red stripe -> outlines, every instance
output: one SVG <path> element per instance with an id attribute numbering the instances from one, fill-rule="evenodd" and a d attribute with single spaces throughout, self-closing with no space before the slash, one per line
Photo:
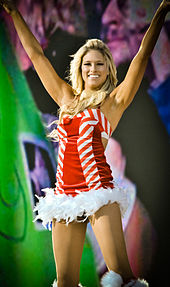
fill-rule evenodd
<path id="1" fill-rule="evenodd" d="M 80 138 L 79 142 L 78 140 L 77 142 L 77 146 L 79 146 L 87 140 L 84 138 Z M 89 137 L 88 141 L 90 139 Z"/>
<path id="2" fill-rule="evenodd" d="M 61 157 L 61 153 L 60 155 L 59 153 L 58 158 L 61 162 L 63 162 L 63 158 Z M 59 164 L 59 161 L 58 162 Z"/>
<path id="3" fill-rule="evenodd" d="M 80 161 L 82 161 L 80 162 L 84 161 L 84 159 L 92 154 L 93 154 L 93 150 L 91 150 L 86 154 L 84 154 L 86 155 L 82 157 Z"/>
<path id="4" fill-rule="evenodd" d="M 59 169 L 57 169 L 57 173 L 61 176 L 59 176 L 61 179 L 62 173 L 60 172 L 63 172 Z"/>
<path id="5" fill-rule="evenodd" d="M 67 137 L 66 136 L 61 130 L 57 129 L 58 134 L 63 137 Z M 60 127 L 62 126 L 60 125 L 59 125 Z"/>
<path id="6" fill-rule="evenodd" d="M 96 183 L 95 181 L 90 187 L 91 189 L 95 188 L 95 187 L 98 183 L 99 182 Z M 97 189 L 103 186 L 102 185 L 100 182 L 100 184 L 97 188 Z"/>
<path id="7" fill-rule="evenodd" d="M 101 125 L 102 125 L 102 121 L 101 114 L 100 110 L 97 109 L 98 118 Z"/>
<path id="8" fill-rule="evenodd" d="M 97 167 L 95 163 L 89 170 L 86 174 L 85 177 L 87 178 L 92 172 L 93 174 L 93 172 L 96 168 Z M 96 178 L 97 175 L 97 172 L 94 174 Z M 90 180 L 91 182 L 91 179 Z"/>
<path id="9" fill-rule="evenodd" d="M 85 113 L 83 112 L 81 112 L 82 117 L 86 116 L 85 115 Z"/>
<path id="10" fill-rule="evenodd" d="M 93 157 L 82 167 L 84 171 L 93 161 L 94 163 L 94 157 Z M 83 163 L 83 162 L 82 161 L 82 163 Z"/>
<path id="11" fill-rule="evenodd" d="M 60 165 L 58 163 L 57 172 L 59 172 L 62 176 L 63 172 L 63 171 Z"/>
<path id="12" fill-rule="evenodd" d="M 91 145 L 93 144 L 89 143 L 87 144 L 82 148 L 81 149 L 79 152 L 80 155 L 86 151 L 90 146 L 91 148 Z"/>
<path id="13" fill-rule="evenodd" d="M 60 145 L 60 151 L 64 156 L 64 151 L 65 151 Z"/>
<path id="14" fill-rule="evenodd" d="M 94 115 L 92 110 L 91 109 L 88 111 L 90 115 L 90 118 L 95 119 Z"/>
<path id="15" fill-rule="evenodd" d="M 88 125 L 84 126 L 83 130 L 80 132 L 79 136 L 83 136 L 88 130 L 91 126 L 92 125 L 86 124 Z M 91 133 L 92 133 L 92 132 L 91 131 Z M 89 135 L 90 135 L 90 134 L 89 133 Z"/>
<path id="16" fill-rule="evenodd" d="M 90 179 L 87 183 L 88 184 L 92 181 L 99 175 L 97 171 Z M 97 181 L 98 182 L 100 179 L 98 179 Z M 100 176 L 98 177 L 100 178 Z M 96 184 L 96 181 L 95 182 Z"/>

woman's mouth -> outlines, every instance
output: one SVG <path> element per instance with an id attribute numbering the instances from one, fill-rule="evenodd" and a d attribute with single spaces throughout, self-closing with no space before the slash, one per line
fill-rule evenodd
<path id="1" fill-rule="evenodd" d="M 88 77 L 94 79 L 99 78 L 99 75 L 94 74 L 90 74 L 89 76 L 88 74 Z"/>

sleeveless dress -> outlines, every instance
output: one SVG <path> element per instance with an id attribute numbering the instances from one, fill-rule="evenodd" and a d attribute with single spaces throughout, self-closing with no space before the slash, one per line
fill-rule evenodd
<path id="1" fill-rule="evenodd" d="M 84 221 L 91 215 L 104 205 L 115 202 L 119 203 L 122 216 L 125 213 L 128 206 L 128 198 L 125 190 L 119 188 L 113 178 L 109 164 L 107 163 L 102 142 L 102 136 L 108 140 L 112 132 L 110 124 L 105 115 L 101 112 L 100 108 L 94 109 L 86 109 L 73 117 L 67 116 L 63 117 L 62 122 L 57 127 L 57 133 L 59 140 L 58 163 L 56 177 L 56 187 L 42 189 L 46 193 L 45 197 L 38 197 L 39 201 L 33 211 L 39 211 L 34 221 L 41 218 L 43 226 L 49 225 L 54 217 L 59 222 L 63 220 L 67 224 L 73 221 Z"/>

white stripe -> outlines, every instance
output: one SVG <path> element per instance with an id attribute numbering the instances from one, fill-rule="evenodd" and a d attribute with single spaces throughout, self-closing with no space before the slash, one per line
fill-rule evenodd
<path id="1" fill-rule="evenodd" d="M 59 163 L 57 167 L 57 172 L 60 172 L 61 176 L 63 175 L 63 171 L 59 165 Z"/>
<path id="2" fill-rule="evenodd" d="M 93 189 L 97 189 L 101 184 L 100 180 L 93 188 Z"/>
<path id="3" fill-rule="evenodd" d="M 92 109 L 93 114 L 96 120 L 99 121 L 98 114 L 97 115 L 97 110 L 96 109 Z"/>
<path id="4" fill-rule="evenodd" d="M 57 178 L 57 182 L 61 184 L 62 185 L 63 185 L 63 181 L 59 174 L 58 174 Z"/>
<path id="5" fill-rule="evenodd" d="M 88 111 L 89 110 L 84 110 L 84 113 L 86 117 L 90 117 L 90 115 Z"/>
<path id="6" fill-rule="evenodd" d="M 67 142 L 68 142 L 67 138 L 61 138 L 61 141 L 60 141 L 65 147 Z"/>
<path id="7" fill-rule="evenodd" d="M 94 174 L 98 172 L 98 169 L 96 167 L 95 170 L 88 175 L 86 179 L 86 182 L 89 182 L 91 178 Z"/>
<path id="8" fill-rule="evenodd" d="M 56 189 L 57 187 L 60 191 L 64 191 L 64 189 L 62 189 L 59 185 L 57 181 L 56 185 Z"/>
<path id="9" fill-rule="evenodd" d="M 67 132 L 59 125 L 58 126 L 58 130 L 64 134 L 66 136 L 67 136 Z"/>
<path id="10" fill-rule="evenodd" d="M 92 136 L 91 138 L 86 140 L 81 144 L 76 146 L 78 146 L 78 151 L 80 151 L 83 147 L 92 142 Z"/>
<path id="11" fill-rule="evenodd" d="M 109 136 L 108 135 L 104 130 L 101 134 L 102 137 L 108 139 L 109 139 Z"/>
<path id="12" fill-rule="evenodd" d="M 100 179 L 100 176 L 98 174 L 93 181 L 91 181 L 88 183 L 89 187 L 96 181 Z"/>
<path id="13" fill-rule="evenodd" d="M 58 165 L 57 174 L 60 174 L 61 178 L 63 175 L 63 173 L 59 166 Z"/>
<path id="14" fill-rule="evenodd" d="M 102 123 L 103 128 L 105 131 L 105 120 L 104 115 L 105 114 L 101 113 Z"/>
<path id="15" fill-rule="evenodd" d="M 84 121 L 86 122 L 80 123 L 79 132 L 80 134 L 84 128 L 88 125 L 89 121 Z"/>
<path id="16" fill-rule="evenodd" d="M 58 196 L 60 194 L 59 190 L 60 191 L 64 192 L 64 190 L 58 187 L 57 186 L 56 192 Z"/>
<path id="17" fill-rule="evenodd" d="M 62 178 L 58 176 L 57 179 L 57 183 L 59 184 L 60 182 L 63 186 L 64 183 L 62 179 L 60 179 Z"/>
<path id="18" fill-rule="evenodd" d="M 63 160 L 64 159 L 64 155 L 62 151 L 60 149 L 59 158 L 60 156 Z"/>
<path id="19" fill-rule="evenodd" d="M 92 136 L 90 139 L 90 137 L 86 139 L 84 139 L 84 137 L 82 135 L 78 137 L 80 138 L 77 139 L 77 144 L 80 145 L 79 141 L 80 143 L 83 139 L 83 142 L 85 140 L 86 141 L 92 139 Z"/>
<path id="20" fill-rule="evenodd" d="M 93 150 L 92 146 L 91 146 L 88 148 L 83 152 L 79 155 L 80 159 L 81 160 L 88 152 Z"/>
<path id="21" fill-rule="evenodd" d="M 96 121 L 92 120 L 90 121 L 86 121 L 81 124 L 80 123 L 79 133 L 81 133 L 84 128 L 88 125 L 95 125 L 98 123 Z"/>
<path id="22" fill-rule="evenodd" d="M 61 150 L 61 148 L 58 153 L 58 158 L 63 159 L 64 158 L 63 153 Z"/>
<path id="23" fill-rule="evenodd" d="M 61 147 L 64 151 L 65 149 L 65 145 L 61 140 L 60 142 Z"/>
<path id="24" fill-rule="evenodd" d="M 58 162 L 63 169 L 63 163 L 58 155 Z"/>
<path id="25" fill-rule="evenodd" d="M 86 138 L 94 129 L 93 125 L 92 127 L 91 125 L 88 130 L 83 134 L 81 136 L 82 138 Z"/>
<path id="26" fill-rule="evenodd" d="M 63 174 L 63 173 L 60 168 L 57 170 L 57 178 L 60 179 L 62 178 Z"/>
<path id="27" fill-rule="evenodd" d="M 56 188 L 60 189 L 58 188 L 60 188 L 58 182 L 56 182 Z"/>
<path id="28" fill-rule="evenodd" d="M 58 178 L 57 181 L 58 179 L 58 184 L 60 185 L 58 185 L 61 189 L 61 187 L 59 186 L 64 184 L 62 180 Z"/>
<path id="29" fill-rule="evenodd" d="M 63 183 L 62 184 L 64 183 L 61 177 L 59 176 L 57 177 L 57 182 Z M 59 174 L 58 174 L 59 175 Z"/>
<path id="30" fill-rule="evenodd" d="M 95 159 L 91 164 L 88 165 L 84 171 L 83 172 L 85 176 L 86 174 L 96 163 Z"/>
<path id="31" fill-rule="evenodd" d="M 63 128 L 59 125 L 58 124 L 58 129 L 63 133 L 66 135 L 67 135 L 67 133 L 64 128 Z"/>
<path id="32" fill-rule="evenodd" d="M 81 164 L 83 168 L 85 164 L 92 158 L 94 158 L 94 154 L 92 154 L 88 157 L 81 163 Z"/>

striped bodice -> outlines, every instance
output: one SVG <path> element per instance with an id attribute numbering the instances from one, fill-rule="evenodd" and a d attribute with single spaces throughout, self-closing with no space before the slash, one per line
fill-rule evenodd
<path id="1" fill-rule="evenodd" d="M 111 129 L 110 124 L 105 116 L 100 109 L 87 109 L 72 118 L 68 116 L 63 118 L 62 123 L 58 124 L 57 132 L 59 140 L 58 164 L 56 178 L 57 179 L 55 193 L 65 193 L 74 196 L 79 192 L 84 191 L 88 191 L 92 189 L 98 189 L 102 187 L 113 187 L 113 179 L 111 173 L 110 166 L 107 164 L 104 152 L 104 148 L 102 142 L 102 137 L 108 139 L 111 135 Z"/>

